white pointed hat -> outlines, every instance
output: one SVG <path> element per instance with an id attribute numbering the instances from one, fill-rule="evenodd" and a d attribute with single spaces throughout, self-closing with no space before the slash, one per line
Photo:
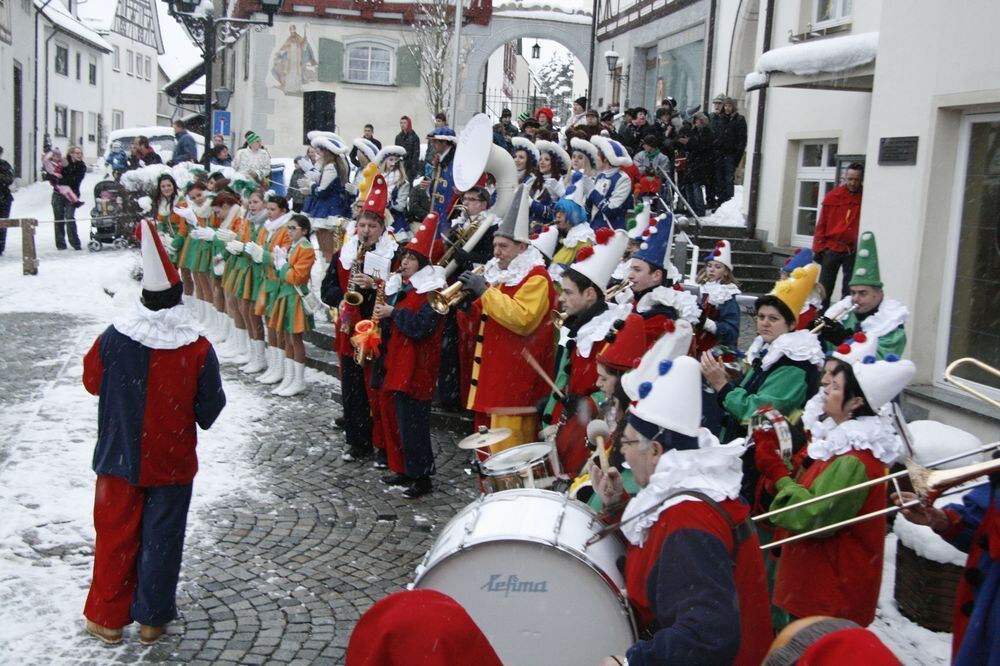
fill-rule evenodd
<path id="1" fill-rule="evenodd" d="M 732 251 L 730 240 L 719 240 L 707 257 L 705 263 L 709 261 L 716 261 L 723 264 L 731 271 L 733 270 Z"/>
<path id="2" fill-rule="evenodd" d="M 641 203 L 636 206 L 634 210 L 635 214 L 629 221 L 628 235 L 630 240 L 636 240 L 640 239 L 645 231 L 649 227 L 651 216 L 651 199 L 643 199 Z"/>
<path id="3" fill-rule="evenodd" d="M 700 363 L 691 357 L 685 355 L 674 359 L 663 359 L 657 363 L 657 376 L 651 380 L 643 381 L 639 386 L 639 400 L 637 404 L 629 408 L 629 412 L 643 420 L 660 428 L 692 437 L 696 437 L 701 426 L 702 409 L 701 400 L 703 395 Z"/>
<path id="4" fill-rule="evenodd" d="M 539 232 L 531 236 L 531 244 L 543 254 L 547 259 L 551 260 L 555 254 L 559 238 L 559 232 L 557 227 L 553 226 L 544 226 Z"/>
<path id="5" fill-rule="evenodd" d="M 639 399 L 639 388 L 642 383 L 655 379 L 658 375 L 658 365 L 661 360 L 673 359 L 686 355 L 689 351 L 693 335 L 693 328 L 686 319 L 667 320 L 665 330 L 653 346 L 649 348 L 643 356 L 637 369 L 623 375 L 621 379 L 623 389 L 629 398 L 634 401 Z"/>
<path id="6" fill-rule="evenodd" d="M 519 242 L 530 243 L 530 230 L 529 211 L 530 205 L 527 190 L 522 183 L 515 194 L 511 205 L 501 223 L 496 229 L 495 234 Z"/>
<path id="7" fill-rule="evenodd" d="M 878 348 L 878 337 L 858 330 L 854 335 L 834 349 L 830 356 L 850 364 L 863 360 L 867 357 L 876 357 Z"/>
<path id="8" fill-rule="evenodd" d="M 606 288 L 613 272 L 620 262 L 628 245 L 628 236 L 623 230 L 613 231 L 607 228 L 601 228 L 596 233 L 597 241 L 595 245 L 582 248 L 576 255 L 576 260 L 569 268 L 588 278 L 595 286 L 603 292 Z"/>
<path id="9" fill-rule="evenodd" d="M 157 292 L 166 291 L 181 281 L 176 268 L 171 261 L 151 221 L 147 219 L 142 222 L 140 228 L 140 247 L 143 271 L 142 282 L 143 291 Z"/>
<path id="10" fill-rule="evenodd" d="M 852 366 L 855 377 L 871 408 L 876 411 L 899 395 L 914 377 L 916 372 L 915 366 L 911 361 L 902 359 L 891 353 L 883 360 L 876 360 L 874 356 L 868 356 L 859 362 L 855 362 Z"/>

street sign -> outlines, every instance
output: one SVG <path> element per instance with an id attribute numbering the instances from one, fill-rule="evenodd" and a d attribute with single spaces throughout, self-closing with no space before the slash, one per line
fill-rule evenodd
<path id="1" fill-rule="evenodd" d="M 222 110 L 214 110 L 212 119 L 213 135 L 221 135 L 225 137 L 229 136 L 231 132 L 231 112 Z"/>

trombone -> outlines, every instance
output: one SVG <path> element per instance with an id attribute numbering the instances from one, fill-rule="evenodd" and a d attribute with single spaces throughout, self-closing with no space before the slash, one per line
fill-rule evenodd
<path id="1" fill-rule="evenodd" d="M 982 370 L 995 376 L 1000 377 L 1000 370 L 971 357 L 966 357 L 955 360 L 946 367 L 944 375 L 944 380 L 974 396 L 986 402 L 995 408 L 1000 409 L 1000 401 L 990 397 L 985 394 L 954 377 L 954 372 L 959 366 L 970 364 L 975 366 Z"/>

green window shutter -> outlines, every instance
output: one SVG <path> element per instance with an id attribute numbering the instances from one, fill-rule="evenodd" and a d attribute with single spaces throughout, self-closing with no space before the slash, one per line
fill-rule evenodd
<path id="1" fill-rule="evenodd" d="M 320 37 L 318 47 L 318 80 L 322 82 L 332 82 L 341 81 L 343 77 L 343 68 L 344 48 L 343 43 L 335 40 Z"/>
<path id="2" fill-rule="evenodd" d="M 396 85 L 402 87 L 410 87 L 421 85 L 420 71 L 420 54 L 419 47 L 413 46 L 401 46 L 396 53 L 397 62 L 396 79 Z"/>

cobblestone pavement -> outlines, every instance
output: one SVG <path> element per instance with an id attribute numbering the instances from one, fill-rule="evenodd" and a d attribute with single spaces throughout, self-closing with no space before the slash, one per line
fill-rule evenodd
<path id="1" fill-rule="evenodd" d="M 374 469 L 370 463 L 346 463 L 340 460 L 344 434 L 331 425 L 341 408 L 331 395 L 337 383 L 314 383 L 308 393 L 293 399 L 272 398 L 261 385 L 224 364 L 223 373 L 227 387 L 237 382 L 266 401 L 270 413 L 252 426 L 256 433 L 242 452 L 256 474 L 255 485 L 263 493 L 251 493 L 237 504 L 219 502 L 203 511 L 188 531 L 178 599 L 179 617 L 158 644 L 150 648 L 138 645 L 135 624 L 126 633 L 126 646 L 106 649 L 80 633 L 77 651 L 63 652 L 47 663 L 86 663 L 341 664 L 355 622 L 375 601 L 412 583 L 414 570 L 446 522 L 478 494 L 473 480 L 463 469 L 468 456 L 453 445 L 461 434 L 438 428 L 432 433 L 438 467 L 434 492 L 416 501 L 403 500 L 400 490 L 389 490 L 379 479 L 388 472 Z M 0 375 L 0 409 L 23 403 L 57 377 L 68 349 L 87 349 L 91 333 L 102 329 L 87 322 L 86 342 L 59 338 L 76 322 L 52 315 L 0 314 L 0 337 L 5 347 Z M 81 583 L 89 578 L 89 556 L 80 563 Z"/>

